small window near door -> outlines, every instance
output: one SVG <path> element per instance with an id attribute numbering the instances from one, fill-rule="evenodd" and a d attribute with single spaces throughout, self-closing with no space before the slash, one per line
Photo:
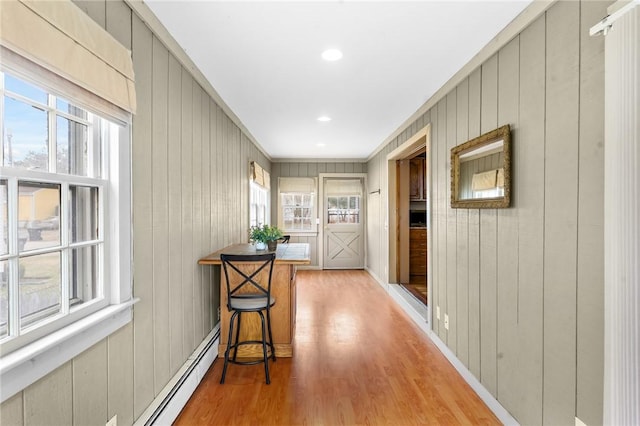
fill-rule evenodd
<path id="1" fill-rule="evenodd" d="M 278 187 L 279 194 L 278 225 L 286 234 L 317 233 L 316 218 L 316 178 L 294 178 L 280 177 Z"/>

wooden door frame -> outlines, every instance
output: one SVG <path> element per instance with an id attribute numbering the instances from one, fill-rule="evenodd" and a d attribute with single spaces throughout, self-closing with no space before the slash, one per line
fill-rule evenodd
<path id="1" fill-rule="evenodd" d="M 397 219 L 398 207 L 398 195 L 397 190 L 398 180 L 396 164 L 398 160 L 410 158 L 422 149 L 426 149 L 426 179 L 427 199 L 426 206 L 427 216 L 426 220 L 427 226 L 427 279 L 428 293 L 431 293 L 432 272 L 431 263 L 432 232 L 431 219 L 431 207 L 432 197 L 431 184 L 432 180 L 431 175 L 433 167 L 431 165 L 431 127 L 429 123 L 416 133 L 408 140 L 387 155 L 387 163 L 386 172 L 388 196 L 386 224 L 388 232 L 386 245 L 388 262 L 386 270 L 388 271 L 387 282 L 393 284 L 399 284 L 398 240 L 399 236 Z"/>
<path id="2" fill-rule="evenodd" d="M 366 211 L 367 207 L 366 203 L 367 187 L 367 173 L 319 173 L 317 209 L 320 222 L 318 229 L 318 266 L 320 270 L 324 269 L 324 198 L 324 178 L 361 178 L 363 187 L 361 211 L 361 217 L 363 228 L 363 237 L 364 265 L 367 265 L 366 234 L 367 234 Z"/>

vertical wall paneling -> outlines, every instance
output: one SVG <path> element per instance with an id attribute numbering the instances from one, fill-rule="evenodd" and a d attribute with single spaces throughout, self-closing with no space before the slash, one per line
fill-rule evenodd
<path id="1" fill-rule="evenodd" d="M 210 155 L 211 146 L 210 127 L 210 110 L 211 102 L 206 93 L 203 93 L 201 106 L 202 116 L 202 154 L 200 159 L 201 163 L 202 177 L 202 219 L 203 223 L 201 235 L 201 244 L 199 252 L 199 257 L 212 252 L 211 237 L 211 168 L 208 166 L 211 164 Z M 201 306 L 201 336 L 200 341 L 204 338 L 215 324 L 212 320 L 211 314 L 209 306 L 211 302 L 210 295 L 213 267 L 202 267 L 198 269 L 201 274 L 200 286 L 200 298 L 198 301 Z"/>
<path id="2" fill-rule="evenodd" d="M 68 362 L 27 388 L 23 391 L 24 413 L 24 425 L 73 425 L 72 394 L 72 374 L 71 362 Z"/>
<path id="3" fill-rule="evenodd" d="M 126 3 L 119 1 L 105 1 L 105 11 L 106 15 L 105 22 L 105 29 L 117 40 L 125 47 L 131 50 L 131 44 L 132 12 Z"/>
<path id="4" fill-rule="evenodd" d="M 497 210 L 497 353 L 497 396 L 499 401 L 510 401 L 505 405 L 513 406 L 517 404 L 516 392 L 511 391 L 520 387 L 517 377 L 518 365 L 517 343 L 518 307 L 518 222 L 518 182 L 514 175 L 512 185 L 515 189 L 511 198 L 512 208 Z M 517 37 L 499 51 L 498 60 L 498 126 L 509 124 L 511 128 L 512 140 L 517 142 L 519 129 L 519 37 Z M 520 170 L 519 144 L 512 143 L 512 160 L 513 170 Z"/>
<path id="5" fill-rule="evenodd" d="M 153 246 L 153 319 L 154 367 L 154 396 L 159 392 L 170 377 L 170 351 L 169 314 L 170 308 L 168 270 L 169 261 L 168 214 L 169 207 L 167 190 L 168 184 L 168 140 L 167 135 L 168 127 L 168 52 L 158 39 L 154 37 L 152 55 L 152 149 L 151 153 L 152 165 L 152 205 L 153 211 L 152 224 Z"/>
<path id="6" fill-rule="evenodd" d="M 117 414 L 120 423 L 125 425 L 132 424 L 134 420 L 134 377 L 133 346 L 133 325 L 130 323 L 118 330 L 107 338 L 108 345 L 107 378 L 108 393 L 107 397 L 108 407 L 108 414 L 107 418 L 110 419 Z M 94 366 L 94 368 L 100 368 L 100 366 Z"/>
<path id="7" fill-rule="evenodd" d="M 182 105 L 181 160 L 181 189 L 182 201 L 181 205 L 182 219 L 182 278 L 180 282 L 182 286 L 182 299 L 183 305 L 182 312 L 185 332 L 183 336 L 183 351 L 189 354 L 195 345 L 194 338 L 193 295 L 194 270 L 192 250 L 193 246 L 193 194 L 192 190 L 193 180 L 192 168 L 193 132 L 193 123 L 192 119 L 193 111 L 193 80 L 189 73 L 183 68 L 182 77 Z"/>
<path id="8" fill-rule="evenodd" d="M 604 102 L 604 72 L 602 65 L 604 58 L 604 37 L 589 37 L 589 27 L 606 15 L 606 9 L 609 2 L 582 2 L 580 14 L 580 98 L 578 209 L 577 296 L 577 325 L 576 416 L 587 424 L 601 424 L 603 420 L 602 402 L 603 398 L 604 336 L 604 264 L 593 259 L 604 259 Z"/>
<path id="9" fill-rule="evenodd" d="M 480 287 L 481 311 L 480 316 L 481 350 L 481 382 L 493 396 L 497 396 L 497 274 L 497 213 L 495 209 L 482 209 L 480 213 Z M 481 132 L 485 133 L 498 127 L 497 115 L 498 89 L 498 56 L 494 55 L 482 65 L 481 112 Z"/>
<path id="10" fill-rule="evenodd" d="M 106 26 L 106 2 L 102 1 L 86 0 L 74 0 L 74 3 L 102 27 L 105 28 Z"/>
<path id="11" fill-rule="evenodd" d="M 167 192 L 169 209 L 168 214 L 169 248 L 179 247 L 182 253 L 182 178 L 181 171 L 182 167 L 181 150 L 181 120 L 168 120 L 167 127 L 167 138 L 168 160 L 167 165 L 168 181 Z M 170 346 L 169 350 L 171 375 L 175 374 L 188 354 L 183 344 L 184 339 L 183 296 L 182 285 L 183 257 L 174 250 L 171 250 L 168 267 L 169 287 L 169 297 L 172 305 L 168 313 Z M 182 67 L 173 55 L 169 55 L 168 74 L 168 117 L 180 117 L 182 109 L 182 95 L 181 91 L 182 77 Z"/>
<path id="12" fill-rule="evenodd" d="M 226 159 L 224 158 L 223 143 L 225 139 L 223 113 L 220 107 L 216 107 L 216 112 L 216 157 L 218 160 L 218 167 L 216 167 L 215 194 L 215 198 L 217 209 L 217 224 L 216 229 L 218 230 L 216 244 L 219 247 L 224 247 L 225 237 L 225 230 L 227 226 L 226 218 L 222 213 L 225 211 L 226 207 L 224 203 L 225 183 L 223 180 L 223 170 Z"/>
<path id="13" fill-rule="evenodd" d="M 431 146 L 431 164 L 429 165 L 432 178 L 431 211 L 432 215 L 431 222 L 431 228 L 427 231 L 431 233 L 431 240 L 432 246 L 427 248 L 432 256 L 431 266 L 433 271 L 432 278 L 431 294 L 429 296 L 432 306 L 432 320 L 431 322 L 433 331 L 438 335 L 441 322 L 443 320 L 442 315 L 438 318 L 440 285 L 439 272 L 439 265 L 437 253 L 439 245 L 439 240 L 438 236 L 439 230 L 439 220 L 438 215 L 440 211 L 437 207 L 439 203 L 439 194 L 441 190 L 438 166 L 440 162 L 440 152 L 443 149 L 440 147 L 438 113 L 438 108 L 436 104 L 431 110 L 431 135 L 432 139 Z"/>
<path id="14" fill-rule="evenodd" d="M 0 420 L 2 420 L 2 423 L 14 426 L 24 426 L 24 413 L 23 392 L 20 392 L 15 395 L 9 399 L 2 403 L 0 415 Z"/>
<path id="15" fill-rule="evenodd" d="M 544 296 L 544 357 L 543 424 L 565 424 L 574 422 L 576 394 L 576 289 L 578 165 L 579 83 L 579 16 L 580 2 L 560 2 L 547 12 L 547 74 L 545 170 Z"/>
<path id="16" fill-rule="evenodd" d="M 105 339 L 90 348 L 72 360 L 72 376 L 73 424 L 78 426 L 85 425 L 98 425 L 105 424 L 108 420 L 107 393 L 107 369 L 94 368 L 97 366 L 107 364 L 107 341 Z"/>
<path id="17" fill-rule="evenodd" d="M 469 235 L 468 231 L 469 215 L 468 209 L 455 209 L 456 219 L 456 284 L 457 295 L 456 299 L 457 307 L 456 312 L 457 356 L 469 369 L 469 244 Z M 455 146 L 467 141 L 469 133 L 469 79 L 465 79 L 458 86 L 456 90 L 456 131 Z"/>
<path id="18" fill-rule="evenodd" d="M 222 177 L 219 184 L 222 186 L 222 192 L 219 194 L 222 201 L 223 211 L 230 211 L 231 207 L 230 197 L 232 191 L 228 191 L 231 183 L 228 178 L 231 169 L 230 164 L 231 158 L 230 154 L 231 144 L 221 144 L 221 157 L 223 160 L 223 164 L 221 165 Z M 224 219 L 222 233 L 223 238 L 222 245 L 226 246 L 230 239 L 230 231 L 232 224 L 231 217 L 223 216 Z M 229 128 L 231 123 L 229 119 L 224 115 L 222 118 L 222 128 L 223 140 L 231 141 L 231 132 Z"/>
<path id="19" fill-rule="evenodd" d="M 201 161 L 202 155 L 202 90 L 199 84 L 194 81 L 192 87 L 192 158 L 191 165 L 192 183 L 191 187 L 192 195 L 192 219 L 193 223 L 192 258 L 196 259 L 204 255 L 201 251 L 202 229 L 202 215 L 203 211 L 202 204 L 202 165 Z M 202 332 L 203 325 L 202 318 L 201 292 L 200 291 L 202 284 L 202 269 L 204 268 L 193 261 L 189 265 L 193 272 L 193 280 L 191 288 L 191 292 L 192 298 L 190 302 L 190 310 L 193 317 L 193 341 L 194 345 L 193 350 L 199 344 L 203 337 Z"/>
<path id="20" fill-rule="evenodd" d="M 132 41 L 134 70 L 136 75 L 137 113 L 133 118 L 132 155 L 133 164 L 132 168 L 133 228 L 133 255 L 134 259 L 133 284 L 133 294 L 141 300 L 134 306 L 134 414 L 136 418 L 144 411 L 154 397 L 154 363 L 149 361 L 153 359 L 154 342 L 153 319 L 153 239 L 152 228 L 153 214 L 152 191 L 152 47 L 152 33 L 138 17 L 134 15 Z"/>
<path id="21" fill-rule="evenodd" d="M 480 289 L 480 213 L 478 209 L 469 209 L 468 236 L 469 270 L 468 274 L 469 280 L 469 369 L 476 377 L 480 379 L 481 359 L 480 312 L 481 308 Z M 471 139 L 481 135 L 481 123 L 482 68 L 480 67 L 469 75 L 469 107 L 468 138 Z"/>
<path id="22" fill-rule="evenodd" d="M 437 156 L 438 191 L 436 200 L 437 206 L 437 231 L 435 236 L 437 239 L 437 245 L 435 250 L 436 258 L 438 262 L 438 269 L 437 282 L 438 290 L 436 302 L 440 309 L 441 316 L 438 326 L 438 333 L 440 337 L 444 342 L 448 343 L 448 337 L 446 328 L 444 315 L 447 314 L 447 214 L 449 204 L 447 182 L 449 181 L 447 177 L 448 164 L 450 160 L 450 154 L 447 149 L 446 137 L 447 131 L 447 98 L 445 97 L 437 104 L 438 116 L 437 115 L 438 123 L 436 140 L 438 145 Z"/>
<path id="23" fill-rule="evenodd" d="M 448 345 L 454 353 L 457 353 L 457 326 L 458 322 L 457 313 L 457 210 L 450 207 L 451 168 L 450 155 L 451 149 L 456 145 L 457 139 L 457 122 L 456 118 L 457 108 L 457 89 L 453 89 L 447 96 L 446 113 L 446 163 L 445 176 L 447 177 L 445 185 L 447 189 L 445 192 L 446 218 L 446 246 L 447 272 L 446 291 L 447 295 L 446 300 L 446 312 L 448 316 L 448 324 L 447 337 Z"/>
<path id="24" fill-rule="evenodd" d="M 544 191 L 545 149 L 545 16 L 543 15 L 520 34 L 520 65 L 519 124 L 514 144 L 517 144 L 517 177 L 515 181 L 515 189 L 518 193 L 517 203 L 518 213 L 518 332 L 516 344 L 518 367 L 515 372 L 519 393 L 518 401 L 513 402 L 513 414 L 523 424 L 542 424 L 542 371 L 543 343 L 542 339 L 543 299 L 543 278 L 544 264 L 543 259 L 544 215 L 545 204 Z"/>

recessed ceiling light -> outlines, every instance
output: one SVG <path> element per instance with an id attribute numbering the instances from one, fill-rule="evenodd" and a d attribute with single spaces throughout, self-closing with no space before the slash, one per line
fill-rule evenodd
<path id="1" fill-rule="evenodd" d="M 317 120 L 321 122 L 327 122 L 331 121 L 331 118 L 327 116 L 320 116 L 322 117 L 318 117 Z"/>
<path id="2" fill-rule="evenodd" d="M 336 49 L 326 49 L 322 54 L 322 58 L 327 61 L 336 61 L 342 58 L 343 56 L 342 52 L 340 50 Z"/>
<path id="3" fill-rule="evenodd" d="M 319 147 L 324 147 L 327 145 L 323 143 L 317 143 L 316 146 Z"/>

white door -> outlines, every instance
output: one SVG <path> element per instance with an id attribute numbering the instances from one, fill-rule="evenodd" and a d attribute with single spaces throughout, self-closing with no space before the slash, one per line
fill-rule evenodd
<path id="1" fill-rule="evenodd" d="M 324 241 L 323 265 L 324 269 L 364 269 L 364 234 L 363 183 L 362 178 L 324 178 L 323 182 L 324 187 L 323 196 L 323 219 Z"/>

